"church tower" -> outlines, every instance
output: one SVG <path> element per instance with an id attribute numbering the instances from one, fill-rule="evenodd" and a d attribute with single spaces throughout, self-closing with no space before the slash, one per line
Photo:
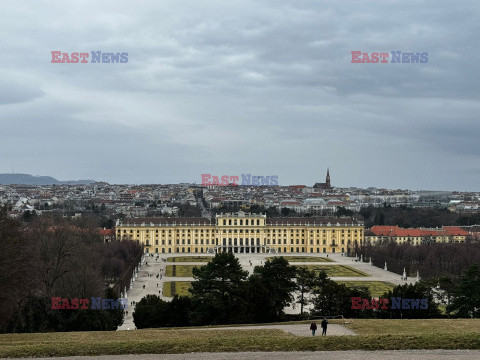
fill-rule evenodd
<path id="1" fill-rule="evenodd" d="M 326 179 L 324 183 L 315 183 L 313 187 L 313 188 L 322 189 L 332 189 L 331 185 L 331 181 L 329 172 L 329 168 L 327 168 L 327 172 Z"/>

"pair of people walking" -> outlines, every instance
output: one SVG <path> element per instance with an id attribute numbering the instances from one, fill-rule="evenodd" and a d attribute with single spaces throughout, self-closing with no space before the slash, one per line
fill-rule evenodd
<path id="1" fill-rule="evenodd" d="M 328 321 L 324 318 L 321 323 L 322 331 L 322 336 L 324 335 L 326 336 L 327 329 L 328 323 Z M 312 322 L 310 326 L 310 330 L 312 331 L 312 336 L 315 336 L 315 333 L 317 329 L 317 326 L 315 322 Z"/>

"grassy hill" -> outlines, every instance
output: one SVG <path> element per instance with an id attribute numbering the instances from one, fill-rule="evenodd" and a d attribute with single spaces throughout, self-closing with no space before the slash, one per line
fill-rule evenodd
<path id="1" fill-rule="evenodd" d="M 137 354 L 211 352 L 262 351 L 304 351 L 327 350 L 390 350 L 413 349 L 480 349 L 480 319 L 467 319 L 453 320 L 443 319 L 421 320 L 370 320 L 356 319 L 346 321 L 345 326 L 356 332 L 358 336 L 299 337 L 277 330 L 230 330 L 226 327 L 211 329 L 200 328 L 186 329 L 151 329 L 131 331 L 105 332 L 49 333 L 19 334 L 0 334 L 0 357 L 31 357 L 118 354 Z M 344 320 L 332 320 L 331 323 L 343 324 Z"/>

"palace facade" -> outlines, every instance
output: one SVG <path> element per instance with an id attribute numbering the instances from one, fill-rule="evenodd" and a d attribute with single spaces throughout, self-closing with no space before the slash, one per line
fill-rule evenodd
<path id="1" fill-rule="evenodd" d="M 268 218 L 263 214 L 252 214 L 240 212 L 236 213 L 216 215 L 215 219 L 203 218 L 137 218 L 127 219 L 118 222 L 115 231 L 117 240 L 135 240 L 144 245 L 145 253 L 216 253 L 221 252 L 244 253 L 345 253 L 354 249 L 355 244 L 363 245 L 364 229 L 363 223 L 351 218 L 327 218 L 323 217 L 283 218 Z"/>

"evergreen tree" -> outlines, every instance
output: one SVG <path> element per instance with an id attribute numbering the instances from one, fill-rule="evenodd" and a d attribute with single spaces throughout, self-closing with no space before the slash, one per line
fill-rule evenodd
<path id="1" fill-rule="evenodd" d="M 207 265 L 193 269 L 193 275 L 196 281 L 192 282 L 192 286 L 190 290 L 192 297 L 192 303 L 191 320 L 193 324 L 225 324 L 234 322 L 238 315 L 237 311 L 241 304 L 244 298 L 241 289 L 243 288 L 242 283 L 247 277 L 248 273 L 243 270 L 238 260 L 233 254 L 227 253 L 222 253 L 216 255 Z"/>
<path id="2" fill-rule="evenodd" d="M 401 285 L 394 287 L 394 289 L 384 293 L 381 297 L 389 300 L 388 309 L 380 310 L 380 317 L 397 318 L 432 318 L 439 317 L 441 314 L 435 301 L 433 295 L 431 288 L 427 283 L 421 281 L 417 283 Z M 425 309 L 420 307 L 408 309 L 399 308 L 401 309 L 392 308 L 394 301 L 392 298 L 403 299 L 427 299 L 427 308 Z M 400 307 L 404 307 L 402 303 Z"/>
<path id="3" fill-rule="evenodd" d="M 156 295 L 147 295 L 139 301 L 137 305 L 133 314 L 133 318 L 135 325 L 138 329 L 145 328 L 154 328 L 164 326 L 169 323 L 170 317 L 170 307 L 169 303 L 161 299 Z"/>
<path id="4" fill-rule="evenodd" d="M 294 298 L 292 294 L 296 287 L 294 279 L 296 274 L 295 267 L 289 265 L 288 261 L 282 257 L 276 257 L 271 260 L 267 260 L 264 265 L 255 267 L 253 274 L 248 279 L 245 292 L 247 308 L 244 313 L 249 314 L 248 322 L 264 322 L 277 321 L 281 319 L 283 315 L 283 309 L 292 303 Z"/>
<path id="5" fill-rule="evenodd" d="M 461 282 L 454 292 L 454 297 L 452 303 L 447 309 L 450 311 L 454 312 L 461 317 L 472 317 L 476 318 L 480 317 L 480 267 L 477 265 L 473 265 L 467 269 L 467 270 L 462 278 Z"/>
<path id="6" fill-rule="evenodd" d="M 303 310 L 304 306 L 308 304 L 309 300 L 304 296 L 309 293 L 313 288 L 315 284 L 315 271 L 311 271 L 304 267 L 298 267 L 296 270 L 296 290 L 300 292 L 300 296 L 297 302 L 300 306 L 300 313 L 303 314 Z"/>

